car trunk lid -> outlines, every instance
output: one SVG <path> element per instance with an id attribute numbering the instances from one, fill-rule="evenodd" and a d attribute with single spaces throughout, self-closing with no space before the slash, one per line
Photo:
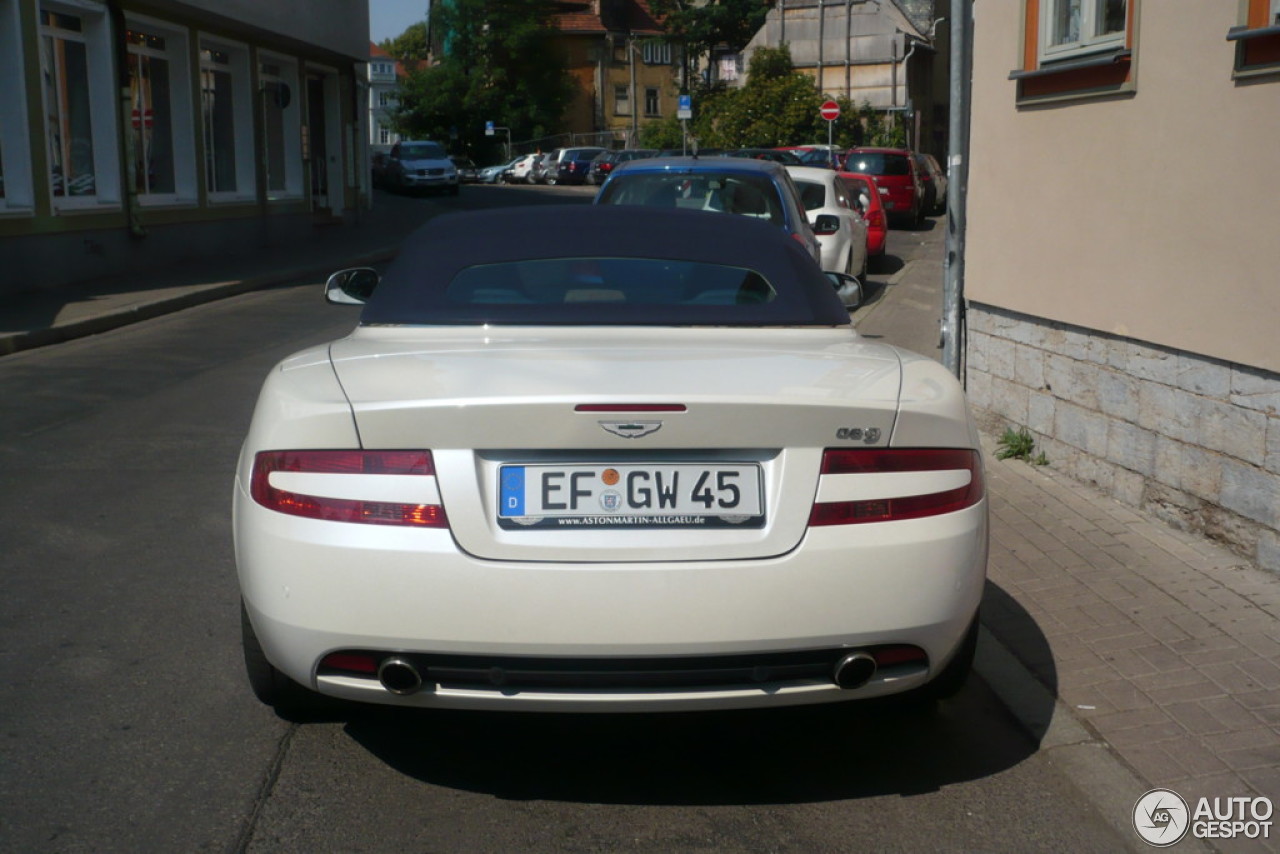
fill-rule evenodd
<path id="1" fill-rule="evenodd" d="M 901 381 L 901 365 L 895 350 L 859 340 L 846 329 L 364 328 L 331 346 L 332 363 L 350 401 L 364 448 L 430 450 L 434 457 L 440 493 L 459 547 L 482 558 L 524 560 L 653 560 L 773 556 L 793 549 L 804 533 L 817 488 L 822 449 L 831 445 L 886 445 L 893 429 Z M 513 498 L 509 482 L 516 473 L 529 481 L 520 496 L 539 508 L 536 519 L 502 510 Z M 646 497 L 652 513 L 627 507 Z M 682 499 L 670 497 L 679 483 Z"/>

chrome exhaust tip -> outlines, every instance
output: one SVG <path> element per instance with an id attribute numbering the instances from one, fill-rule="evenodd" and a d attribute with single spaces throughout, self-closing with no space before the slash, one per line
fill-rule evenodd
<path id="1" fill-rule="evenodd" d="M 377 673 L 380 684 L 389 692 L 399 695 L 408 695 L 419 691 L 423 685 L 421 676 L 417 669 L 412 663 L 401 658 L 390 657 L 383 660 L 379 666 Z"/>
<path id="2" fill-rule="evenodd" d="M 833 680 L 838 687 L 848 690 L 862 687 L 874 676 L 877 666 L 875 659 L 869 653 L 862 651 L 856 651 L 848 654 L 839 660 L 833 670 Z"/>

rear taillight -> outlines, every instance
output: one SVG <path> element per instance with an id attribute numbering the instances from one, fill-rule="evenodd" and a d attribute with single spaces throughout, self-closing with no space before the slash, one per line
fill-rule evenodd
<path id="1" fill-rule="evenodd" d="M 981 462 L 978 452 L 972 450 L 923 448 L 919 449 L 829 449 L 825 451 L 821 471 L 823 475 L 890 475 L 933 474 L 942 477 L 946 472 L 967 473 L 966 482 L 928 492 L 928 479 L 903 478 L 901 486 L 909 494 L 880 498 L 874 497 L 815 503 L 810 518 L 810 526 L 840 525 L 913 519 L 953 512 L 975 505 L 984 497 L 984 487 Z"/>
<path id="2" fill-rule="evenodd" d="M 870 212 L 867 217 L 868 226 L 874 228 L 884 228 L 886 224 L 883 210 L 877 209 Z"/>
<path id="3" fill-rule="evenodd" d="M 255 458 L 250 487 L 251 496 L 259 505 L 285 514 L 330 521 L 440 528 L 448 527 L 443 506 L 435 503 L 405 503 L 401 500 L 378 500 L 329 497 L 346 491 L 342 475 L 361 475 L 434 476 L 434 466 L 430 451 L 331 451 L 298 450 L 259 452 Z M 331 476 L 322 495 L 282 489 L 272 485 L 271 475 L 277 473 Z"/>

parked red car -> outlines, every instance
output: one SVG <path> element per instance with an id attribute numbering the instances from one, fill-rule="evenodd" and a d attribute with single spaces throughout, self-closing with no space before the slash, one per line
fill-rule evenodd
<path id="1" fill-rule="evenodd" d="M 840 177 L 844 179 L 852 192 L 853 198 L 860 204 L 867 227 L 867 254 L 869 259 L 882 257 L 886 250 L 888 227 L 886 213 L 876 178 L 870 175 L 861 173 L 841 172 Z"/>
<path id="2" fill-rule="evenodd" d="M 889 218 L 914 228 L 919 226 L 924 216 L 923 186 L 913 152 L 907 149 L 877 148 L 852 148 L 846 157 L 845 170 L 874 176 Z"/>

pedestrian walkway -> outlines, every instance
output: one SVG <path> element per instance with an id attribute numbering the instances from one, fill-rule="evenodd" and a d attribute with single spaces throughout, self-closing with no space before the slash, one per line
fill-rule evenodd
<path id="1" fill-rule="evenodd" d="M 58 288 L 34 290 L 7 298 L 0 314 L 0 355 L 90 335 L 213 300 L 308 277 L 320 277 L 341 267 L 380 263 L 393 257 L 404 237 L 423 221 L 424 213 L 439 210 L 431 200 L 378 194 L 378 208 L 361 214 L 354 224 L 317 226 L 312 239 L 299 244 L 268 246 L 151 271 L 146 275 L 111 275 Z"/>
<path id="2" fill-rule="evenodd" d="M 1079 781 L 1113 823 L 1130 829 L 1135 801 L 1149 788 L 1175 790 L 1194 808 L 1199 798 L 1264 798 L 1280 802 L 1280 580 L 1208 541 L 1175 530 L 1047 467 L 994 459 L 994 438 L 987 436 L 987 471 L 991 504 L 991 554 L 979 670 L 1048 752 L 1083 745 L 1106 754 L 1129 774 L 1117 784 L 1093 786 L 1084 771 Z M 118 277 L 8 301 L 0 325 L 0 355 L 87 334 L 210 300 L 339 268 L 388 260 L 404 235 L 418 224 L 390 197 L 383 210 L 307 245 L 266 249 L 245 256 L 158 272 L 143 286 Z M 998 666 L 1006 660 L 1016 662 L 1053 701 L 1048 706 L 1022 703 Z M 1269 838 L 1182 842 L 1188 849 L 1206 845 L 1225 851 L 1280 850 L 1280 814 Z M 899 285 L 934 274 L 936 264 L 908 264 L 885 289 L 882 299 L 889 305 Z M 1063 766 L 1076 761 L 1064 751 Z"/>
<path id="3" fill-rule="evenodd" d="M 1280 580 L 1207 541 L 1175 530 L 1051 469 L 1017 461 L 994 460 L 994 444 L 987 444 L 992 517 L 989 586 L 982 619 L 992 634 L 1059 699 L 1058 709 L 1075 717 L 1151 788 L 1172 788 L 1194 808 L 1199 798 L 1264 797 L 1280 802 Z M 1280 818 L 1270 840 L 1220 842 L 1223 851 L 1280 850 Z M 1131 792 L 1131 801 L 1113 804 L 1125 822 L 1140 792 Z"/>

